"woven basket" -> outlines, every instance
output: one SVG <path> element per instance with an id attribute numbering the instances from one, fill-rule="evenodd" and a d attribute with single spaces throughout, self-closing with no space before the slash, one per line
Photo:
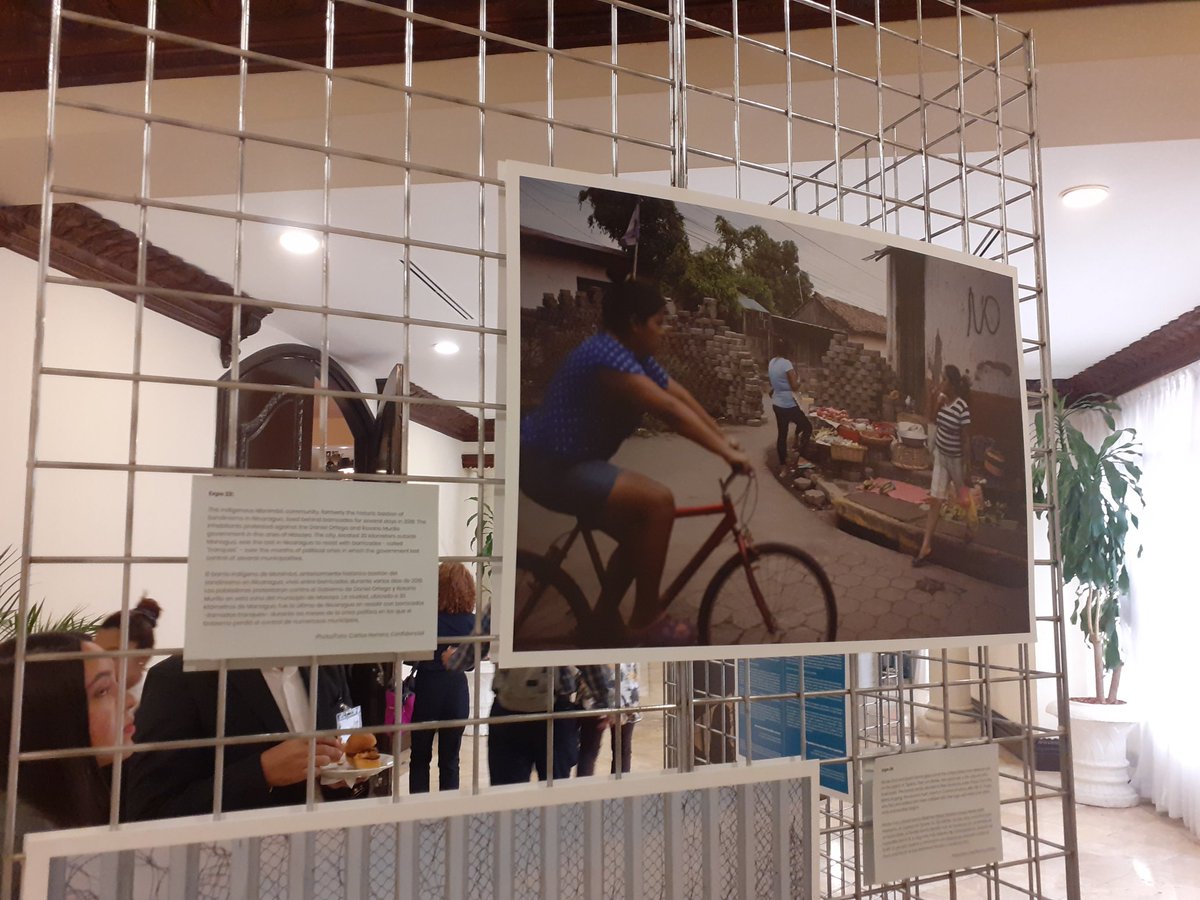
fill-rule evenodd
<path id="1" fill-rule="evenodd" d="M 899 468 L 914 471 L 922 471 L 931 468 L 931 458 L 928 450 L 923 447 L 911 447 L 898 444 L 893 446 L 892 453 L 892 461 Z"/>
<path id="2" fill-rule="evenodd" d="M 866 454 L 866 447 L 862 446 L 852 446 L 840 444 L 832 444 L 830 447 L 831 459 L 838 461 L 843 461 L 856 463 L 860 463 L 864 461 Z"/>

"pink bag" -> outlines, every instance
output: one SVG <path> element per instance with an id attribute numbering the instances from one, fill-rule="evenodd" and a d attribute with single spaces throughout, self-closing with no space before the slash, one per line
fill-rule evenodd
<path id="1" fill-rule="evenodd" d="M 401 724 L 407 724 L 413 722 L 413 715 L 415 704 L 415 677 L 411 674 L 402 681 L 401 690 Z"/>

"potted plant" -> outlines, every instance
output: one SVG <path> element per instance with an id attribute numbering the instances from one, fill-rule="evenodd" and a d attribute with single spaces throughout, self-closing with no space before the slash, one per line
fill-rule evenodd
<path id="1" fill-rule="evenodd" d="M 1127 704 L 1117 698 L 1123 662 L 1120 640 L 1121 599 L 1128 594 L 1127 539 L 1138 524 L 1137 510 L 1141 505 L 1141 449 L 1134 428 L 1117 428 L 1113 415 L 1120 407 L 1106 397 L 1091 394 L 1074 400 L 1053 397 L 1053 421 L 1047 426 L 1039 412 L 1034 422 L 1039 444 L 1045 442 L 1055 450 L 1059 519 L 1059 542 L 1064 584 L 1076 587 L 1071 622 L 1079 627 L 1093 654 L 1093 695 L 1070 699 L 1077 799 L 1092 806 L 1134 806 L 1139 800 L 1130 786 L 1124 740 L 1137 719 Z M 1108 430 L 1097 448 L 1090 443 L 1071 419 L 1087 412 L 1097 413 Z M 1045 465 L 1034 467 L 1034 501 L 1046 502 Z"/>
<path id="2" fill-rule="evenodd" d="M 14 546 L 10 545 L 0 552 L 0 643 L 16 637 L 19 621 L 20 573 L 20 555 Z M 45 611 L 45 599 L 27 606 L 25 619 L 27 633 L 54 631 L 68 631 L 92 634 L 104 619 L 104 615 L 91 616 L 82 608 L 76 608 L 63 615 L 51 616 Z"/>

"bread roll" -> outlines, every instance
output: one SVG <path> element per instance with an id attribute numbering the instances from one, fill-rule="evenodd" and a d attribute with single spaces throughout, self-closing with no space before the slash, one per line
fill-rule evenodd
<path id="1" fill-rule="evenodd" d="M 362 732 L 351 735 L 345 743 L 345 754 L 352 757 L 357 754 L 372 750 L 376 747 L 377 742 L 375 736 L 369 733 Z"/>

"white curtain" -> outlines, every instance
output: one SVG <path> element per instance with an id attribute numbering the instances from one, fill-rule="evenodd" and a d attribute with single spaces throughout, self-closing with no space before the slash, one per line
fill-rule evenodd
<path id="1" fill-rule="evenodd" d="M 1200 663 L 1200 596 L 1197 561 L 1200 556 L 1200 362 L 1120 397 L 1119 426 L 1136 428 L 1144 451 L 1142 484 L 1146 499 L 1137 535 L 1145 549 L 1140 559 L 1131 559 L 1130 632 L 1120 696 L 1134 704 L 1142 719 L 1140 749 L 1132 785 L 1161 812 L 1182 820 L 1191 831 L 1200 835 L 1200 717 L 1193 694 Z"/>

